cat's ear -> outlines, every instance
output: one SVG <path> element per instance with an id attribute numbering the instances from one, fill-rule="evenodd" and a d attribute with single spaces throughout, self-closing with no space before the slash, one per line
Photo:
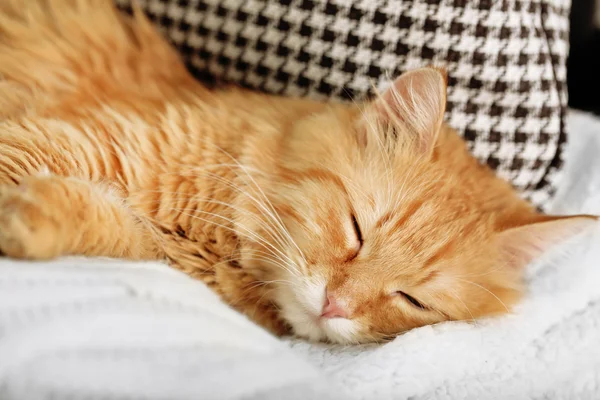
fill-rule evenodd
<path id="1" fill-rule="evenodd" d="M 597 224 L 598 218 L 594 216 L 586 215 L 578 215 L 565 217 L 543 216 L 537 221 L 516 227 L 511 228 L 497 234 L 497 239 L 501 253 L 508 265 L 514 268 L 522 268 L 540 256 L 554 246 L 576 235 L 584 232 Z"/>
<path id="2" fill-rule="evenodd" d="M 406 72 L 396 79 L 389 88 L 376 99 L 374 105 L 380 118 L 387 119 L 391 122 L 398 122 L 408 129 L 410 134 L 415 135 L 419 148 L 423 153 L 430 154 L 433 150 L 443 121 L 446 104 L 447 75 L 444 70 L 432 67 L 427 67 Z"/>

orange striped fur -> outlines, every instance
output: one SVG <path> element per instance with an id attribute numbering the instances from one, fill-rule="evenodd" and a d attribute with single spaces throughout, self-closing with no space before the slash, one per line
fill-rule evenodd
<path id="1" fill-rule="evenodd" d="M 176 55 L 139 12 L 133 19 L 122 17 L 106 0 L 5 0 L 0 3 L 0 165 L 0 248 L 8 257 L 46 259 L 70 254 L 163 260 L 210 285 L 224 300 L 275 333 L 291 332 L 311 339 L 348 343 L 378 341 L 415 327 L 447 320 L 467 320 L 509 311 L 523 294 L 522 272 L 525 265 L 551 245 L 582 230 L 594 217 L 557 218 L 540 215 L 514 193 L 511 187 L 471 157 L 461 139 L 442 122 L 445 104 L 445 72 L 431 67 L 406 73 L 374 102 L 357 105 L 330 104 L 264 95 L 235 88 L 209 90 L 193 80 Z M 348 318 L 320 319 L 327 290 L 347 312 Z M 417 298 L 423 309 L 410 302 Z"/>

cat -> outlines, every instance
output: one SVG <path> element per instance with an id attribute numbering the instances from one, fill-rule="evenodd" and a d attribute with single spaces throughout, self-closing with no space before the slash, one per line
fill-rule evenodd
<path id="1" fill-rule="evenodd" d="M 526 265 L 549 248 L 595 223 L 595 216 L 549 216 L 539 213 L 507 184 L 470 155 L 462 138 L 443 122 L 446 100 L 446 74 L 441 68 L 427 67 L 408 71 L 392 82 L 388 90 L 362 104 L 341 104 L 271 96 L 234 87 L 208 88 L 194 80 L 176 54 L 138 9 L 126 18 L 106 0 L 4 0 L 0 5 L 0 248 L 8 257 L 44 260 L 66 255 L 104 256 L 138 260 L 163 260 L 213 288 L 229 304 L 274 333 L 296 335 L 314 341 L 356 343 L 384 341 L 412 328 L 452 320 L 469 320 L 509 312 L 524 294 L 523 272 Z"/>

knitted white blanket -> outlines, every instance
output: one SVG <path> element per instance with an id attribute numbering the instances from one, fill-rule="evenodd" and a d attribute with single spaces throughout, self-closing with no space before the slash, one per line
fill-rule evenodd
<path id="1" fill-rule="evenodd" d="M 277 340 L 222 304 L 206 287 L 163 265 L 77 258 L 48 263 L 0 262 L 0 400 L 73 399 L 77 400 L 156 399 L 174 400 L 187 399 L 504 399 L 508 398 L 600 399 L 600 228 L 565 244 L 529 268 L 530 291 L 527 298 L 513 315 L 470 324 L 448 323 L 416 329 L 383 346 L 341 347 Z M 600 214 L 600 119 L 574 112 L 569 117 L 571 140 L 567 154 L 567 174 L 552 211 L 568 213 L 582 212 Z"/>

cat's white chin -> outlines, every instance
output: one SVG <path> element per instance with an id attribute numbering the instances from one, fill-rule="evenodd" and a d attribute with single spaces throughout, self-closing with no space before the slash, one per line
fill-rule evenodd
<path id="1" fill-rule="evenodd" d="M 294 335 L 316 342 L 325 340 L 336 343 L 345 344 L 356 343 L 360 341 L 359 334 L 360 330 L 357 321 L 341 318 L 322 318 L 321 313 L 325 297 L 326 280 L 311 278 L 313 279 L 305 279 L 291 290 L 289 285 L 281 285 L 276 291 L 276 301 L 280 309 L 280 315 L 292 328 Z"/>
<path id="2" fill-rule="evenodd" d="M 360 342 L 359 330 L 358 325 L 355 321 L 343 318 L 336 318 L 332 319 L 321 319 L 319 322 L 320 328 L 324 331 L 327 338 L 331 342 L 343 344 L 355 344 Z"/>

